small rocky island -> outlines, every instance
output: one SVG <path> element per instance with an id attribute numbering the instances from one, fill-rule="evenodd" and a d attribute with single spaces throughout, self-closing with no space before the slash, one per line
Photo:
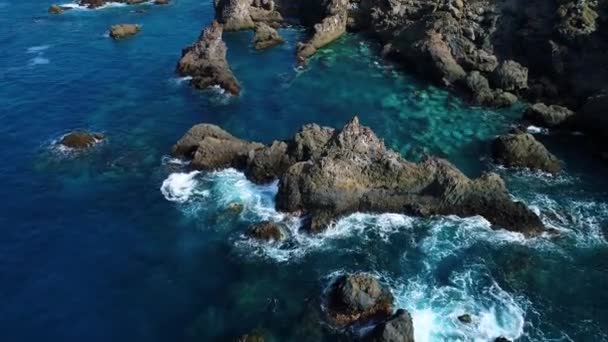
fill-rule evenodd
<path id="1" fill-rule="evenodd" d="M 197 88 L 204 89 L 217 85 L 228 92 L 233 95 L 238 95 L 241 89 L 240 85 L 229 66 L 226 57 L 227 48 L 222 39 L 223 27 L 218 22 L 214 21 L 209 27 L 205 28 L 196 42 L 182 51 L 182 56 L 177 66 L 177 72 L 182 76 L 186 76 L 191 77 L 191 84 Z"/>
<path id="2" fill-rule="evenodd" d="M 279 189 L 276 201 L 278 210 L 293 213 L 306 213 L 308 217 L 306 227 L 311 233 L 323 232 L 334 219 L 356 212 L 394 212 L 427 217 L 435 215 L 483 216 L 495 226 L 530 235 L 542 233 L 545 229 L 539 217 L 523 204 L 512 200 L 504 183 L 497 174 L 488 173 L 476 179 L 470 179 L 446 160 L 430 157 L 419 163 L 413 163 L 403 159 L 399 154 L 387 148 L 371 129 L 360 124 L 356 116 L 341 129 L 335 129 L 314 124 L 306 125 L 288 141 L 276 141 L 269 146 L 239 139 L 214 125 L 202 124 L 192 127 L 177 143 L 172 150 L 172 156 L 191 159 L 193 168 L 204 170 L 235 168 L 244 171 L 248 179 L 256 183 L 265 183 L 279 178 Z"/>

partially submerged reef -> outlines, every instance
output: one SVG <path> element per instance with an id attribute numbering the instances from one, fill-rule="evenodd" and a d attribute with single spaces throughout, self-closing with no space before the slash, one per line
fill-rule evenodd
<path id="1" fill-rule="evenodd" d="M 335 129 L 314 124 L 306 125 L 289 140 L 274 142 L 268 146 L 258 143 L 241 140 L 214 125 L 202 124 L 192 127 L 177 143 L 172 150 L 173 156 L 192 159 L 192 168 L 204 170 L 215 170 L 229 168 L 243 170 L 248 179 L 256 183 L 265 183 L 279 178 L 279 188 L 276 200 L 277 208 L 284 212 L 306 215 L 305 229 L 312 233 L 322 232 L 336 219 L 355 212 L 393 212 L 426 217 L 434 215 L 482 216 L 495 226 L 522 233 L 529 236 L 544 232 L 545 228 L 539 217 L 523 204 L 512 200 L 503 181 L 497 174 L 487 173 L 476 179 L 470 179 L 445 159 L 430 157 L 419 163 L 409 162 L 392 150 L 387 148 L 371 129 L 360 124 L 356 116 L 341 129 Z"/>

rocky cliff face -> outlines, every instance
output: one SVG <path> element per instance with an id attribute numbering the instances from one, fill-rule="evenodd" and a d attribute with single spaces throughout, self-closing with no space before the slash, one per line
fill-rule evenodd
<path id="1" fill-rule="evenodd" d="M 196 125 L 174 147 L 173 156 L 192 158 L 194 167 L 201 169 L 217 169 L 232 167 L 244 170 L 249 179 L 259 183 L 278 178 L 280 182 L 277 203 L 278 210 L 289 212 L 305 212 L 308 216 L 307 228 L 313 233 L 322 231 L 334 220 L 344 215 L 359 211 L 370 212 L 396 212 L 422 216 L 440 215 L 483 216 L 496 226 L 528 234 L 536 234 L 545 230 L 539 218 L 522 204 L 511 199 L 504 183 L 498 175 L 490 173 L 476 179 L 469 179 L 446 160 L 431 157 L 418 164 L 404 160 L 395 152 L 387 148 L 371 129 L 361 125 L 356 117 L 340 130 L 312 125 L 305 126 L 289 141 L 276 141 L 270 146 L 243 141 L 212 125 Z"/>

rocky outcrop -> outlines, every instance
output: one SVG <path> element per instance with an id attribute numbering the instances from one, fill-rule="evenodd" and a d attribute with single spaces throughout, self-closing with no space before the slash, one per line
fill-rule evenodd
<path id="1" fill-rule="evenodd" d="M 280 227 L 277 223 L 267 221 L 257 224 L 250 227 L 247 235 L 255 239 L 265 241 L 280 241 L 285 237 Z"/>
<path id="2" fill-rule="evenodd" d="M 392 317 L 374 327 L 374 328 L 364 340 L 372 342 L 414 342 L 414 329 L 411 315 L 405 310 L 399 309 Z"/>
<path id="3" fill-rule="evenodd" d="M 234 31 L 254 28 L 256 23 L 266 23 L 270 25 L 275 25 L 282 22 L 283 18 L 280 12 L 275 9 L 275 4 L 274 0 L 214 0 L 214 5 L 216 13 L 216 20 L 222 24 L 227 31 Z"/>
<path id="4" fill-rule="evenodd" d="M 472 322 L 472 317 L 468 314 L 464 314 L 457 317 L 457 319 L 462 323 L 468 324 Z"/>
<path id="5" fill-rule="evenodd" d="M 306 228 L 313 233 L 324 231 L 334 219 L 355 212 L 395 212 L 421 216 L 441 215 L 482 216 L 496 226 L 528 234 L 535 234 L 543 231 L 543 226 L 539 218 L 524 205 L 511 199 L 504 183 L 498 175 L 490 173 L 476 179 L 469 179 L 446 160 L 430 157 L 420 163 L 411 163 L 386 147 L 370 128 L 361 125 L 356 117 L 340 130 L 314 125 L 306 125 L 291 140 L 274 142 L 271 146 L 241 141 L 213 125 L 196 125 L 173 148 L 173 156 L 191 158 L 193 167 L 200 169 L 211 169 L 234 167 L 245 171 L 246 177 L 255 182 L 265 182 L 278 178 L 277 209 L 286 212 L 306 213 L 308 218 Z"/>
<path id="6" fill-rule="evenodd" d="M 168 0 L 154 0 L 153 4 L 154 3 L 156 5 L 167 5 L 171 2 Z"/>
<path id="7" fill-rule="evenodd" d="M 238 95 L 241 89 L 240 85 L 231 70 L 226 59 L 227 47 L 222 39 L 223 31 L 222 25 L 214 21 L 210 26 L 203 30 L 198 40 L 192 45 L 183 49 L 181 58 L 177 67 L 177 72 L 182 76 L 188 76 L 192 77 L 191 84 L 197 88 L 201 89 L 205 89 L 216 85 L 233 95 Z"/>
<path id="8" fill-rule="evenodd" d="M 72 9 L 71 7 L 62 6 L 56 5 L 51 5 L 48 10 L 49 13 L 52 14 L 59 14 L 64 12 L 64 11 Z"/>
<path id="9" fill-rule="evenodd" d="M 532 123 L 532 124 L 544 127 L 557 127 L 564 124 L 574 117 L 574 112 L 565 107 L 554 105 L 547 106 L 543 103 L 537 103 L 525 109 L 524 118 Z"/>
<path id="10" fill-rule="evenodd" d="M 517 62 L 509 60 L 502 63 L 494 70 L 493 78 L 497 88 L 503 89 L 509 91 L 516 91 L 526 89 L 528 86 L 528 69 L 522 66 Z"/>
<path id="11" fill-rule="evenodd" d="M 328 319 L 333 325 L 340 326 L 346 326 L 362 320 L 389 317 L 393 311 L 393 303 L 394 299 L 391 291 L 372 276 L 362 273 L 339 276 L 331 285 L 327 295 L 326 312 Z"/>
<path id="12" fill-rule="evenodd" d="M 103 134 L 99 133 L 93 133 L 81 131 L 76 131 L 67 134 L 60 139 L 59 144 L 68 148 L 79 150 L 87 149 L 104 140 L 105 138 Z"/>
<path id="13" fill-rule="evenodd" d="M 528 169 L 539 170 L 550 173 L 558 173 L 561 169 L 561 162 L 530 134 L 518 132 L 498 137 L 492 144 L 492 154 L 494 159 L 499 163 L 509 167 L 530 168 Z"/>
<path id="14" fill-rule="evenodd" d="M 254 47 L 259 50 L 269 48 L 278 45 L 283 44 L 284 40 L 280 36 L 277 30 L 264 23 L 258 23 L 255 27 L 255 35 L 253 41 Z"/>
<path id="15" fill-rule="evenodd" d="M 349 0 L 321 0 L 321 5 L 324 12 L 324 18 L 318 23 L 314 24 L 312 36 L 308 41 L 299 43 L 297 47 L 297 59 L 299 63 L 305 63 L 308 58 L 315 54 L 318 49 L 332 42 L 345 33 L 348 20 L 348 10 Z"/>
<path id="16" fill-rule="evenodd" d="M 120 24 L 111 26 L 109 33 L 110 37 L 114 39 L 123 39 L 134 35 L 138 33 L 141 29 L 141 25 L 131 24 Z"/>

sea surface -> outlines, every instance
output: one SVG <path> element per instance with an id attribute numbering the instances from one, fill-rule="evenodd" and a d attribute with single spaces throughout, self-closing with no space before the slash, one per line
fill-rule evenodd
<path id="1" fill-rule="evenodd" d="M 193 42 L 213 17 L 212 0 L 173 0 L 170 6 L 110 6 L 96 10 L 76 9 L 57 15 L 46 14 L 50 1 L 0 0 L 0 340 L 8 342 L 43 341 L 228 341 L 253 330 L 264 330 L 272 341 L 334 341 L 341 335 L 323 325 L 321 311 L 324 289 L 336 274 L 361 270 L 376 275 L 392 288 L 399 306 L 413 313 L 416 341 L 493 341 L 498 335 L 521 341 L 608 341 L 608 172 L 591 158 L 582 136 L 539 134 L 538 138 L 567 163 L 564 172 L 556 176 L 495 167 L 488 159 L 488 143 L 495 135 L 506 132 L 521 117 L 522 105 L 499 111 L 474 107 L 379 58 L 378 47 L 364 37 L 349 34 L 316 55 L 305 69 L 294 66 L 294 44 L 306 34 L 298 27 L 280 29 L 288 43 L 261 53 L 251 48 L 251 32 L 225 33 L 229 61 L 244 90 L 240 98 L 229 97 L 217 89 L 196 92 L 173 72 L 182 48 Z M 423 219 L 388 213 L 380 215 L 358 213 L 342 219 L 325 233 L 312 237 L 299 231 L 299 221 L 274 210 L 277 183 L 254 185 L 235 169 L 200 174 L 168 156 L 171 147 L 191 125 L 202 122 L 215 123 L 242 138 L 268 143 L 290 137 L 301 125 L 314 122 L 339 128 L 355 114 L 385 140 L 386 144 L 414 161 L 429 153 L 449 159 L 471 177 L 493 170 L 504 177 L 513 196 L 534 208 L 547 225 L 560 231 L 559 237 L 526 238 L 506 231 L 493 231 L 483 218 L 440 217 Z M 290 234 L 282 244 L 257 244 L 243 236 L 248 225 L 264 220 L 283 221 Z M 57 148 L 56 141 L 75 128 L 105 133 L 107 140 L 84 154 Z M 114 41 L 107 36 L 110 24 L 141 23 L 142 31 L 130 40 Z M 472 324 L 459 324 L 457 316 L 471 313 Z M 228 210 L 231 203 L 242 203 L 242 213 Z"/>

